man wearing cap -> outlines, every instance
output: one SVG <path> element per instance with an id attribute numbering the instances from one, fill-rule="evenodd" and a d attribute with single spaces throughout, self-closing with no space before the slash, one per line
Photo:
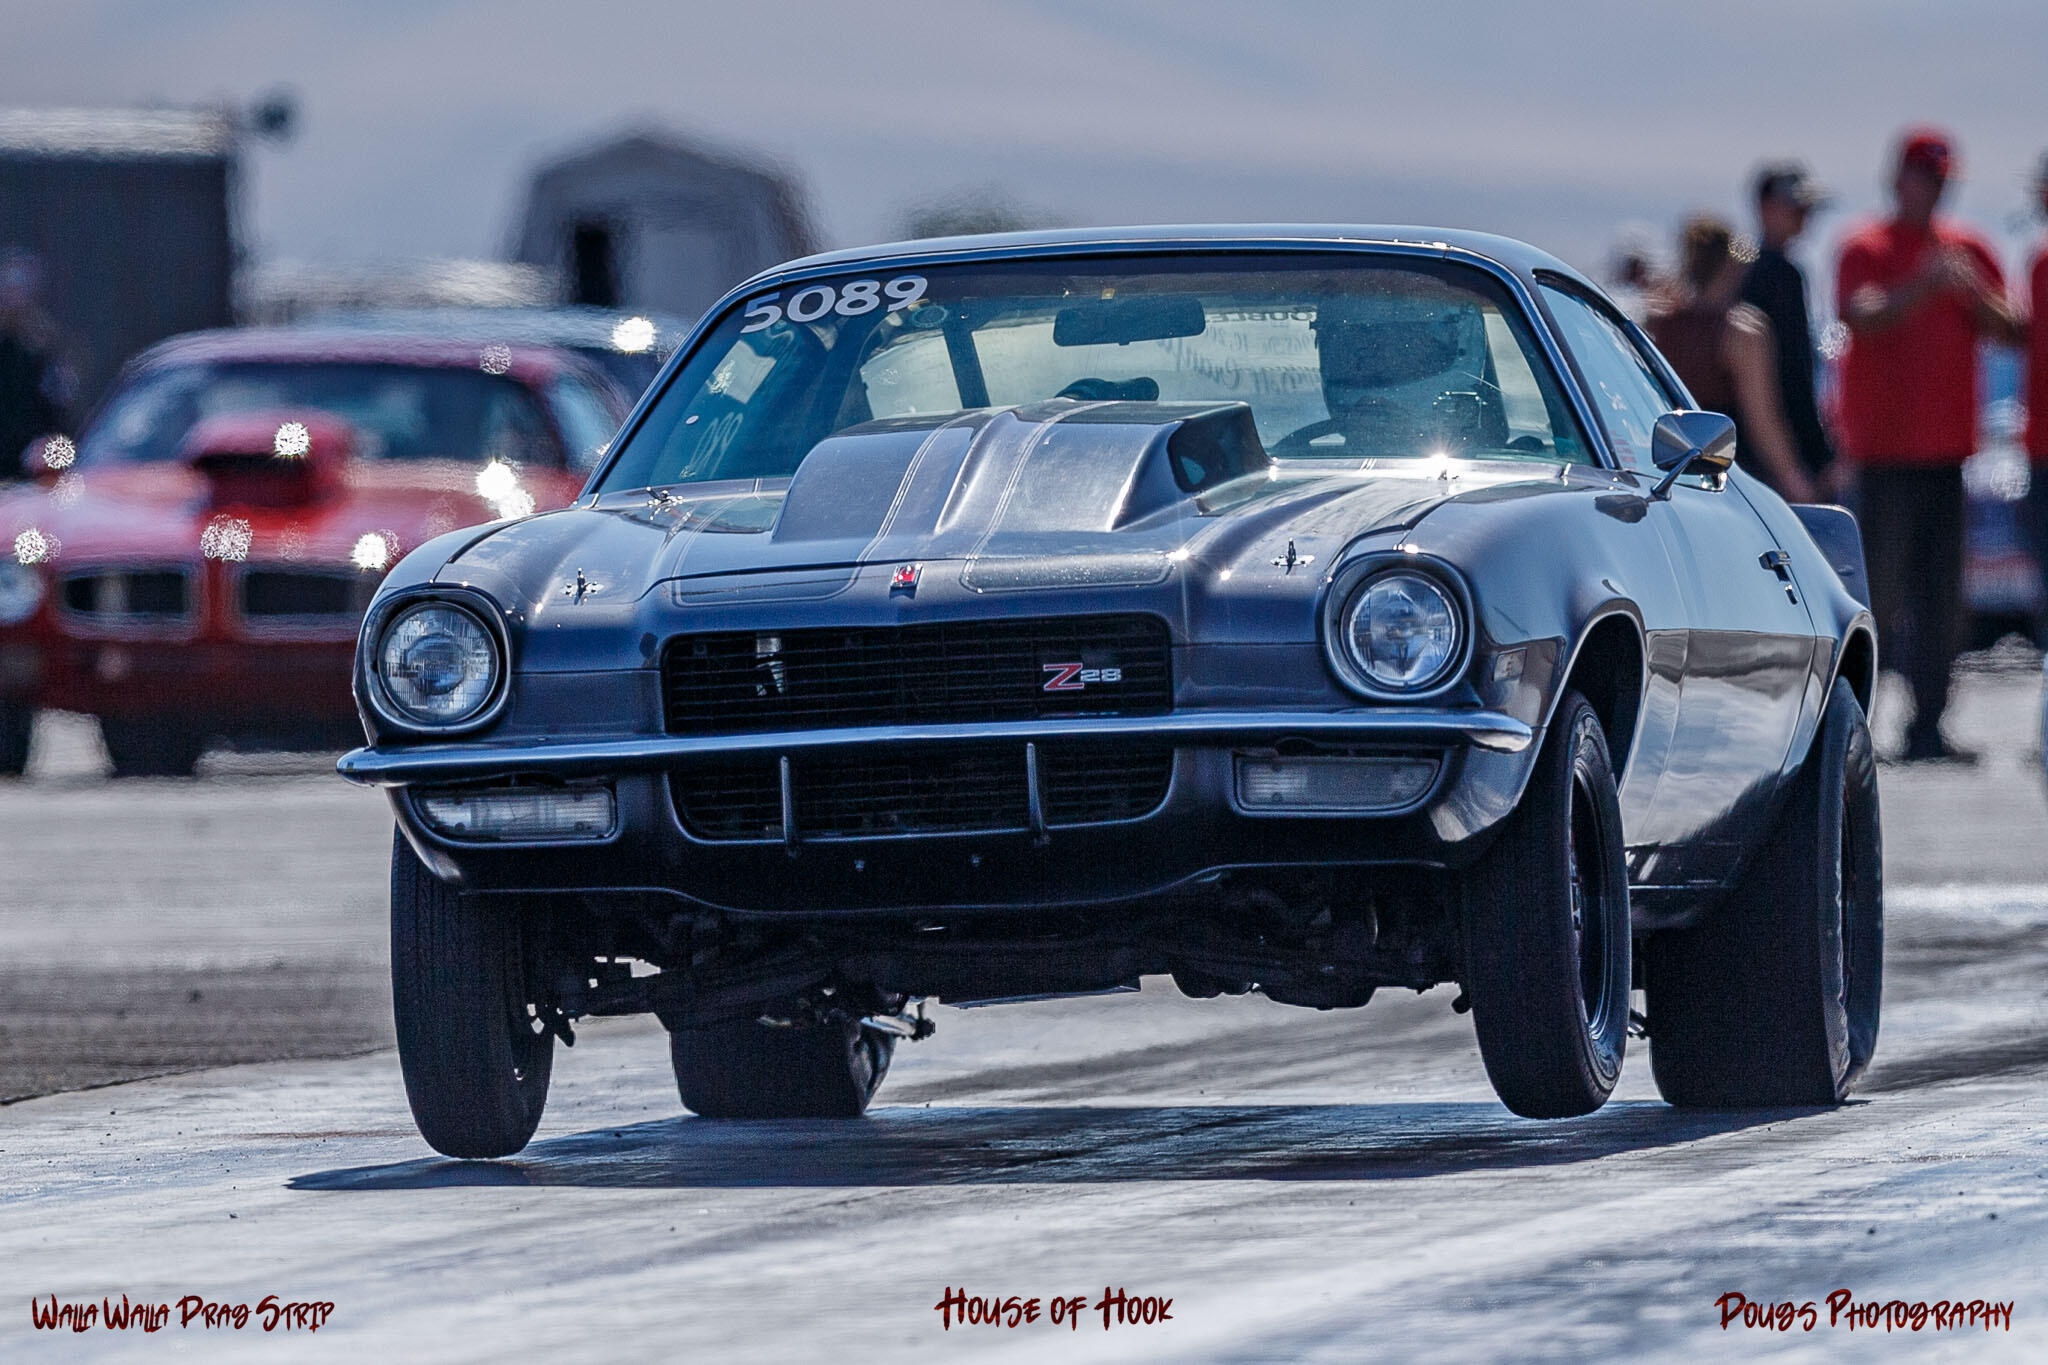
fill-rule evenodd
<path id="1" fill-rule="evenodd" d="M 1760 240 L 1757 253 L 1744 278 L 1740 298 L 1763 313 L 1773 338 L 1781 408 L 1801 467 L 1816 489 L 1840 492 L 1842 482 L 1832 441 L 1820 415 L 1816 392 L 1817 359 L 1804 275 L 1786 252 L 1804 231 L 1812 213 L 1829 205 L 1830 197 L 1797 161 L 1768 163 L 1759 169 L 1753 182 Z"/>
<path id="2" fill-rule="evenodd" d="M 1844 449 L 1860 466 L 1861 514 L 1874 610 L 1883 640 L 1911 686 L 1916 711 L 1907 729 L 1903 759 L 1969 761 L 1975 756 L 1948 743 L 1940 729 L 1961 629 L 1964 504 L 1961 465 L 1975 451 L 1978 419 L 1978 339 L 2020 343 L 2023 329 L 2006 299 L 1995 255 L 1977 234 L 1935 215 L 1957 161 L 1950 139 L 1937 129 L 1910 129 L 1900 141 L 1893 178 L 1894 214 L 1855 231 L 1843 245 L 1837 276 L 1837 309 L 1851 334 L 1841 373 L 1841 433 Z"/>

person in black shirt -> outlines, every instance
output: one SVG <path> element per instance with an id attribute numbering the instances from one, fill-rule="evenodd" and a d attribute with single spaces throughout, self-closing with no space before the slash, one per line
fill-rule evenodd
<path id="1" fill-rule="evenodd" d="M 1757 256 L 1743 282 L 1739 298 L 1763 312 L 1773 333 L 1783 412 L 1800 460 L 1815 486 L 1842 493 L 1847 464 L 1838 460 L 1818 407 L 1815 378 L 1817 361 L 1803 274 L 1785 252 L 1804 230 L 1811 214 L 1829 203 L 1829 197 L 1798 162 L 1777 162 L 1761 166 L 1754 181 L 1760 240 Z"/>
<path id="2" fill-rule="evenodd" d="M 35 473 L 26 463 L 27 450 L 35 440 L 65 429 L 71 384 L 68 370 L 59 359 L 55 330 L 38 305 L 39 264 L 28 251 L 12 249 L 0 256 L 0 483 Z"/>

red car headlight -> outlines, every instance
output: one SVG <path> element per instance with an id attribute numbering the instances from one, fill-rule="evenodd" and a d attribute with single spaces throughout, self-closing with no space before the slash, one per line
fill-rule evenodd
<path id="1" fill-rule="evenodd" d="M 10 560 L 0 560 L 0 626 L 17 625 L 29 619 L 39 608 L 46 593 L 45 577 L 36 567 Z"/>

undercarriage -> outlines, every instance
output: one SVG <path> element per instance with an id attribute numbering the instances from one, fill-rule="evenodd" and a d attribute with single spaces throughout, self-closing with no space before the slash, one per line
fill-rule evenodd
<path id="1" fill-rule="evenodd" d="M 774 922 L 677 907 L 669 898 L 626 894 L 561 898 L 483 896 L 493 909 L 525 916 L 536 955 L 534 990 L 544 1016 L 564 1027 L 577 1017 L 654 1013 L 672 1030 L 740 1019 L 813 1015 L 887 1018 L 911 998 L 970 1004 L 1132 989 L 1143 975 L 1171 975 L 1182 992 L 1195 998 L 1258 991 L 1277 1001 L 1322 1009 L 1363 1006 L 1380 986 L 1422 990 L 1456 978 L 1460 951 L 1451 874 L 1428 869 L 1378 870 L 1371 873 L 1224 874 L 1190 891 L 1137 903 L 1048 912 Z"/>

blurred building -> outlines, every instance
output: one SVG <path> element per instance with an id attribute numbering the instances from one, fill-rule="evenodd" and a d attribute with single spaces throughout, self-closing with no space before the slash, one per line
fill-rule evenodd
<path id="1" fill-rule="evenodd" d="M 808 218 L 795 183 L 778 169 L 669 135 L 636 132 L 597 144 L 541 167 L 533 177 L 513 253 L 515 260 L 559 272 L 566 302 L 698 316 L 730 286 L 762 268 L 815 249 Z"/>
<path id="2" fill-rule="evenodd" d="M 532 307 L 552 303 L 561 293 L 556 274 L 542 267 L 512 262 L 450 258 L 383 263 L 326 264 L 286 260 L 254 264 L 241 272 L 236 285 L 236 317 L 244 323 L 275 324 L 343 312 L 409 309 Z"/>
<path id="3" fill-rule="evenodd" d="M 171 334 L 229 321 L 234 250 L 232 203 L 235 195 L 239 124 L 228 110 L 166 109 L 0 109 L 0 255 L 19 248 L 34 254 L 40 266 L 42 305 L 57 326 L 66 359 L 78 378 L 78 409 L 89 408 L 129 354 Z"/>

